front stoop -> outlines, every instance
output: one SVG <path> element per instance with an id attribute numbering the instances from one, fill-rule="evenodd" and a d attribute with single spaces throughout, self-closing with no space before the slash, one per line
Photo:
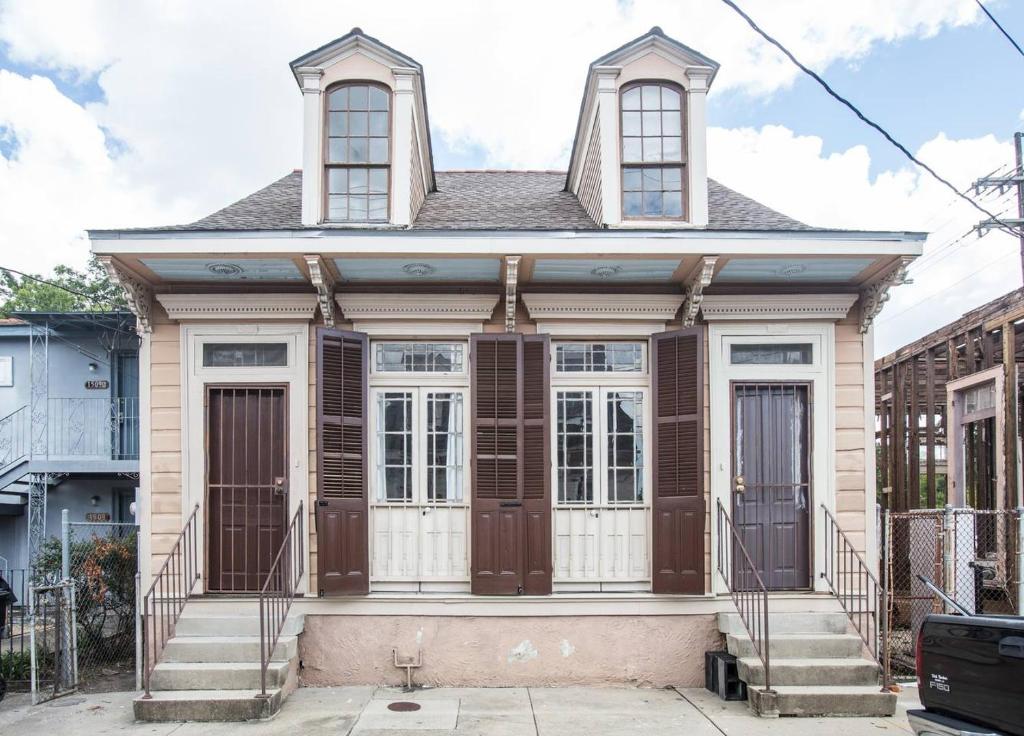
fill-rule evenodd
<path id="1" fill-rule="evenodd" d="M 246 721 L 269 718 L 277 713 L 286 698 L 297 687 L 298 635 L 302 632 L 304 621 L 301 615 L 289 615 L 268 668 L 267 697 L 260 697 L 260 654 L 259 619 L 248 601 L 239 601 L 239 614 L 231 615 L 211 611 L 202 601 L 189 601 L 151 677 L 151 697 L 140 696 L 133 701 L 136 720 L 154 722 L 182 722 Z"/>
<path id="2" fill-rule="evenodd" d="M 739 676 L 748 686 L 748 700 L 752 711 L 763 716 L 893 716 L 898 699 L 895 693 L 881 691 L 876 663 L 866 656 L 859 636 L 849 631 L 849 620 L 844 612 L 819 612 L 809 613 L 788 612 L 769 615 L 772 691 L 764 691 L 764 668 L 737 613 L 719 614 L 719 629 L 726 637 L 728 651 L 736 656 Z"/>

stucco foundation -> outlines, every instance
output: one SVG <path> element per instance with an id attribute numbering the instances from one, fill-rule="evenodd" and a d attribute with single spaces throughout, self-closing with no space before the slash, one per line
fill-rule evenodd
<path id="1" fill-rule="evenodd" d="M 317 615 L 307 614 L 299 644 L 301 684 L 310 686 L 371 685 L 403 685 L 405 674 L 393 666 L 392 649 L 406 657 L 422 650 L 422 667 L 413 673 L 415 684 L 434 686 L 546 686 L 577 685 L 700 686 L 703 682 L 703 652 L 724 647 L 714 614 L 629 617 L 625 616 L 480 617 Z"/>

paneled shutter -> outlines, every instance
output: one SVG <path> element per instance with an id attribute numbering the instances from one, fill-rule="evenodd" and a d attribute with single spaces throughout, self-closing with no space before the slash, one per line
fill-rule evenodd
<path id="1" fill-rule="evenodd" d="M 367 422 L 368 406 L 367 378 L 368 374 L 368 340 L 365 334 L 319 327 L 317 334 L 316 368 L 317 372 L 317 425 L 316 440 L 317 462 L 317 553 L 318 587 L 322 596 L 369 593 L 368 546 Z"/>
<path id="2" fill-rule="evenodd" d="M 522 373 L 524 426 L 522 460 L 525 529 L 524 592 L 528 595 L 546 595 L 552 592 L 551 509 L 550 480 L 550 439 L 549 340 L 546 335 L 523 335 L 523 369 Z"/>
<path id="3" fill-rule="evenodd" d="M 471 510 L 472 518 L 471 585 L 473 594 L 514 595 L 523 592 L 523 526 L 521 450 L 523 445 L 522 340 L 518 334 L 479 334 L 471 336 L 473 461 Z"/>
<path id="4" fill-rule="evenodd" d="M 703 424 L 704 370 L 703 353 L 704 331 L 700 326 L 652 335 L 654 484 L 653 493 L 653 592 L 699 594 L 704 593 L 705 514 L 703 465 L 704 441 Z"/>

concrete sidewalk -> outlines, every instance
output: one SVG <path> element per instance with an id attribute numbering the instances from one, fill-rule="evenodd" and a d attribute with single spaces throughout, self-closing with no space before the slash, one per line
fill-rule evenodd
<path id="1" fill-rule="evenodd" d="M 213 723 L 160 724 L 134 723 L 131 702 L 136 693 L 75 694 L 34 708 L 25 694 L 10 695 L 0 706 L 0 733 L 27 736 L 59 736 L 120 734 L 158 736 L 265 736 L 275 734 L 294 736 L 400 736 L 437 736 L 441 734 L 503 736 L 561 736 L 638 733 L 648 736 L 756 736 L 764 733 L 791 736 L 817 736 L 827 729 L 829 736 L 905 735 L 910 733 L 905 709 L 916 707 L 916 690 L 905 692 L 893 718 L 808 718 L 760 719 L 750 715 L 745 703 L 726 703 L 704 689 L 661 690 L 622 688 L 581 688 L 435 689 L 406 693 L 394 688 L 346 687 L 338 688 L 301 688 L 293 694 L 273 721 L 219 724 Z M 415 712 L 394 712 L 386 706 L 397 701 L 414 701 L 422 707 Z"/>

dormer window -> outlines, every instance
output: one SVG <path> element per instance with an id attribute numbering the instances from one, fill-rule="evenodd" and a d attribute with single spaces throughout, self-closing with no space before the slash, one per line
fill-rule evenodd
<path id="1" fill-rule="evenodd" d="M 684 219 L 684 170 L 686 155 L 683 134 L 682 89 L 666 83 L 642 82 L 623 87 L 621 91 L 621 113 L 623 218 L 636 219 Z"/>
<path id="2" fill-rule="evenodd" d="M 327 220 L 338 222 L 385 222 L 389 220 L 391 97 L 390 90 L 381 85 L 366 83 L 346 83 L 330 88 L 327 93 L 327 145 L 325 165 L 327 200 Z"/>

